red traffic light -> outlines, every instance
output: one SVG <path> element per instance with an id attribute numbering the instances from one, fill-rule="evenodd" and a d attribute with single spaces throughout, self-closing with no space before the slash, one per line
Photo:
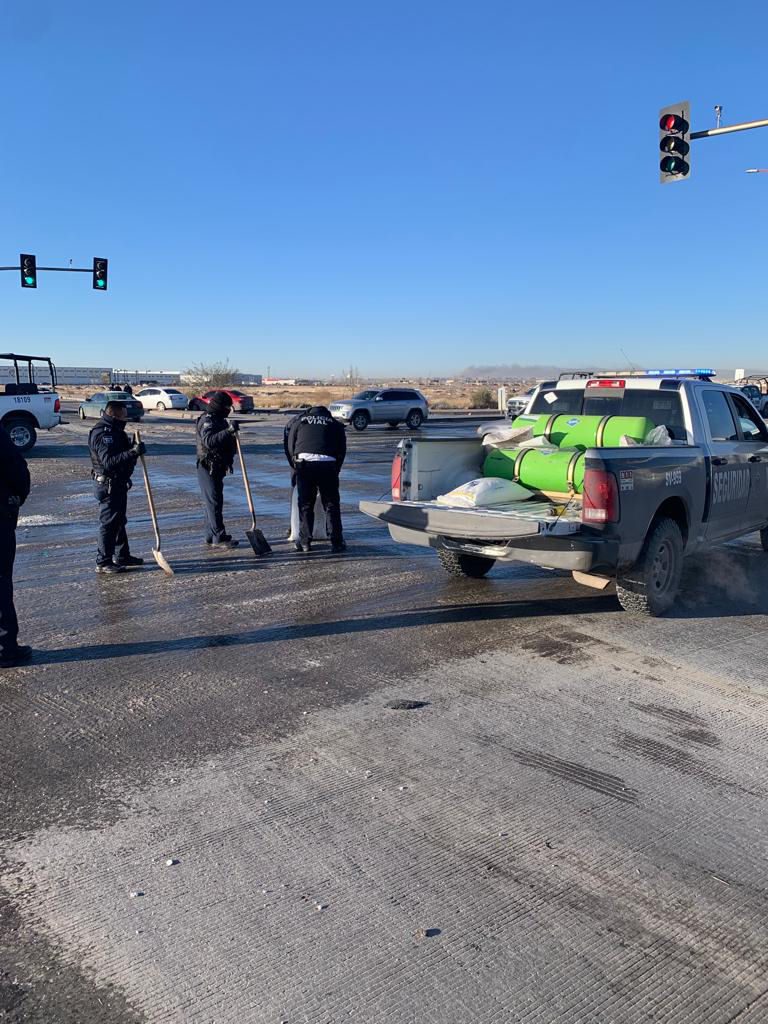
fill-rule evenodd
<path id="1" fill-rule="evenodd" d="M 662 131 L 683 135 L 689 131 L 690 125 L 684 118 L 677 114 L 665 113 L 660 119 L 659 126 Z"/>

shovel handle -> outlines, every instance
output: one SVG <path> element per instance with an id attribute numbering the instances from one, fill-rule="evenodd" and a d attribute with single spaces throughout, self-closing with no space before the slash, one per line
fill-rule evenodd
<path id="1" fill-rule="evenodd" d="M 254 529 L 256 525 L 255 511 L 253 503 L 249 481 L 239 436 L 239 432 L 235 432 L 234 436 L 245 486 L 246 497 L 250 514 L 252 519 Z"/>
<path id="2" fill-rule="evenodd" d="M 157 550 L 161 544 L 156 511 L 145 460 L 144 456 L 140 454 L 139 458 L 141 463 L 150 513 L 155 534 Z M 140 431 L 136 430 L 135 437 L 137 442 L 141 442 Z"/>

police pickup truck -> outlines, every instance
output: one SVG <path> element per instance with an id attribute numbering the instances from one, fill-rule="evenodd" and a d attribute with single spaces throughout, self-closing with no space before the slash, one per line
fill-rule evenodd
<path id="1" fill-rule="evenodd" d="M 55 393 L 56 379 L 55 367 L 49 358 L 11 353 L 0 354 L 0 360 L 11 362 L 13 367 L 0 363 L 0 422 L 21 452 L 28 452 L 36 443 L 38 429 L 50 430 L 61 423 L 61 405 L 59 396 Z"/>
<path id="2" fill-rule="evenodd" d="M 402 440 L 392 466 L 392 501 L 361 501 L 361 511 L 387 524 L 394 541 L 434 548 L 446 570 L 456 576 L 483 577 L 497 561 L 519 561 L 573 572 L 575 580 L 601 589 L 614 579 L 620 604 L 626 611 L 655 616 L 670 610 L 678 594 L 684 555 L 759 530 L 763 550 L 768 552 L 768 430 L 763 419 L 738 388 L 716 384 L 712 370 L 652 370 L 647 372 L 545 382 L 537 388 L 522 419 L 538 414 L 641 416 L 664 428 L 665 447 L 642 443 L 624 447 L 592 447 L 585 450 L 583 491 L 564 504 L 543 497 L 487 508 L 456 508 L 437 503 L 437 497 L 481 474 L 484 455 L 481 437 Z"/>

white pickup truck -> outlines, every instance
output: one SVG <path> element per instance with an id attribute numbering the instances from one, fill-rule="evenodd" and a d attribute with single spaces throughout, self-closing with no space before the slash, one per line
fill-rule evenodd
<path id="1" fill-rule="evenodd" d="M 436 502 L 437 497 L 481 474 L 485 455 L 480 437 L 410 439 L 402 441 L 392 468 L 392 501 L 361 501 L 361 511 L 387 524 L 394 541 L 434 548 L 446 570 L 456 576 L 483 577 L 497 560 L 526 562 L 545 567 L 571 570 L 578 582 L 601 587 L 615 579 L 618 599 L 625 610 L 648 615 L 664 614 L 676 600 L 684 557 L 694 551 L 759 530 L 763 549 L 768 551 L 768 426 L 740 390 L 713 382 L 713 371 L 648 371 L 645 375 L 552 381 L 539 386 L 519 424 L 527 418 L 587 417 L 639 416 L 665 430 L 666 447 L 642 443 L 624 447 L 587 447 L 583 489 L 560 502 L 543 494 L 526 501 L 491 507 L 457 508 Z"/>
<path id="2" fill-rule="evenodd" d="M 55 367 L 49 358 L 11 353 L 0 354 L 0 360 L 12 361 L 13 371 L 4 382 L 0 377 L 0 422 L 20 451 L 27 452 L 36 444 L 38 430 L 50 430 L 61 423 L 61 405 L 59 396 L 55 393 L 56 379 Z"/>

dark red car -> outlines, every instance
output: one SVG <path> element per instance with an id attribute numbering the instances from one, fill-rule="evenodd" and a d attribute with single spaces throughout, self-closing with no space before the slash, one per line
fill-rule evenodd
<path id="1" fill-rule="evenodd" d="M 231 398 L 233 405 L 233 412 L 242 413 L 248 413 L 253 412 L 254 406 L 253 398 L 237 390 L 227 388 L 211 389 L 200 396 L 195 396 L 190 399 L 188 406 L 188 410 L 206 411 L 210 398 L 219 391 L 225 392 Z"/>

